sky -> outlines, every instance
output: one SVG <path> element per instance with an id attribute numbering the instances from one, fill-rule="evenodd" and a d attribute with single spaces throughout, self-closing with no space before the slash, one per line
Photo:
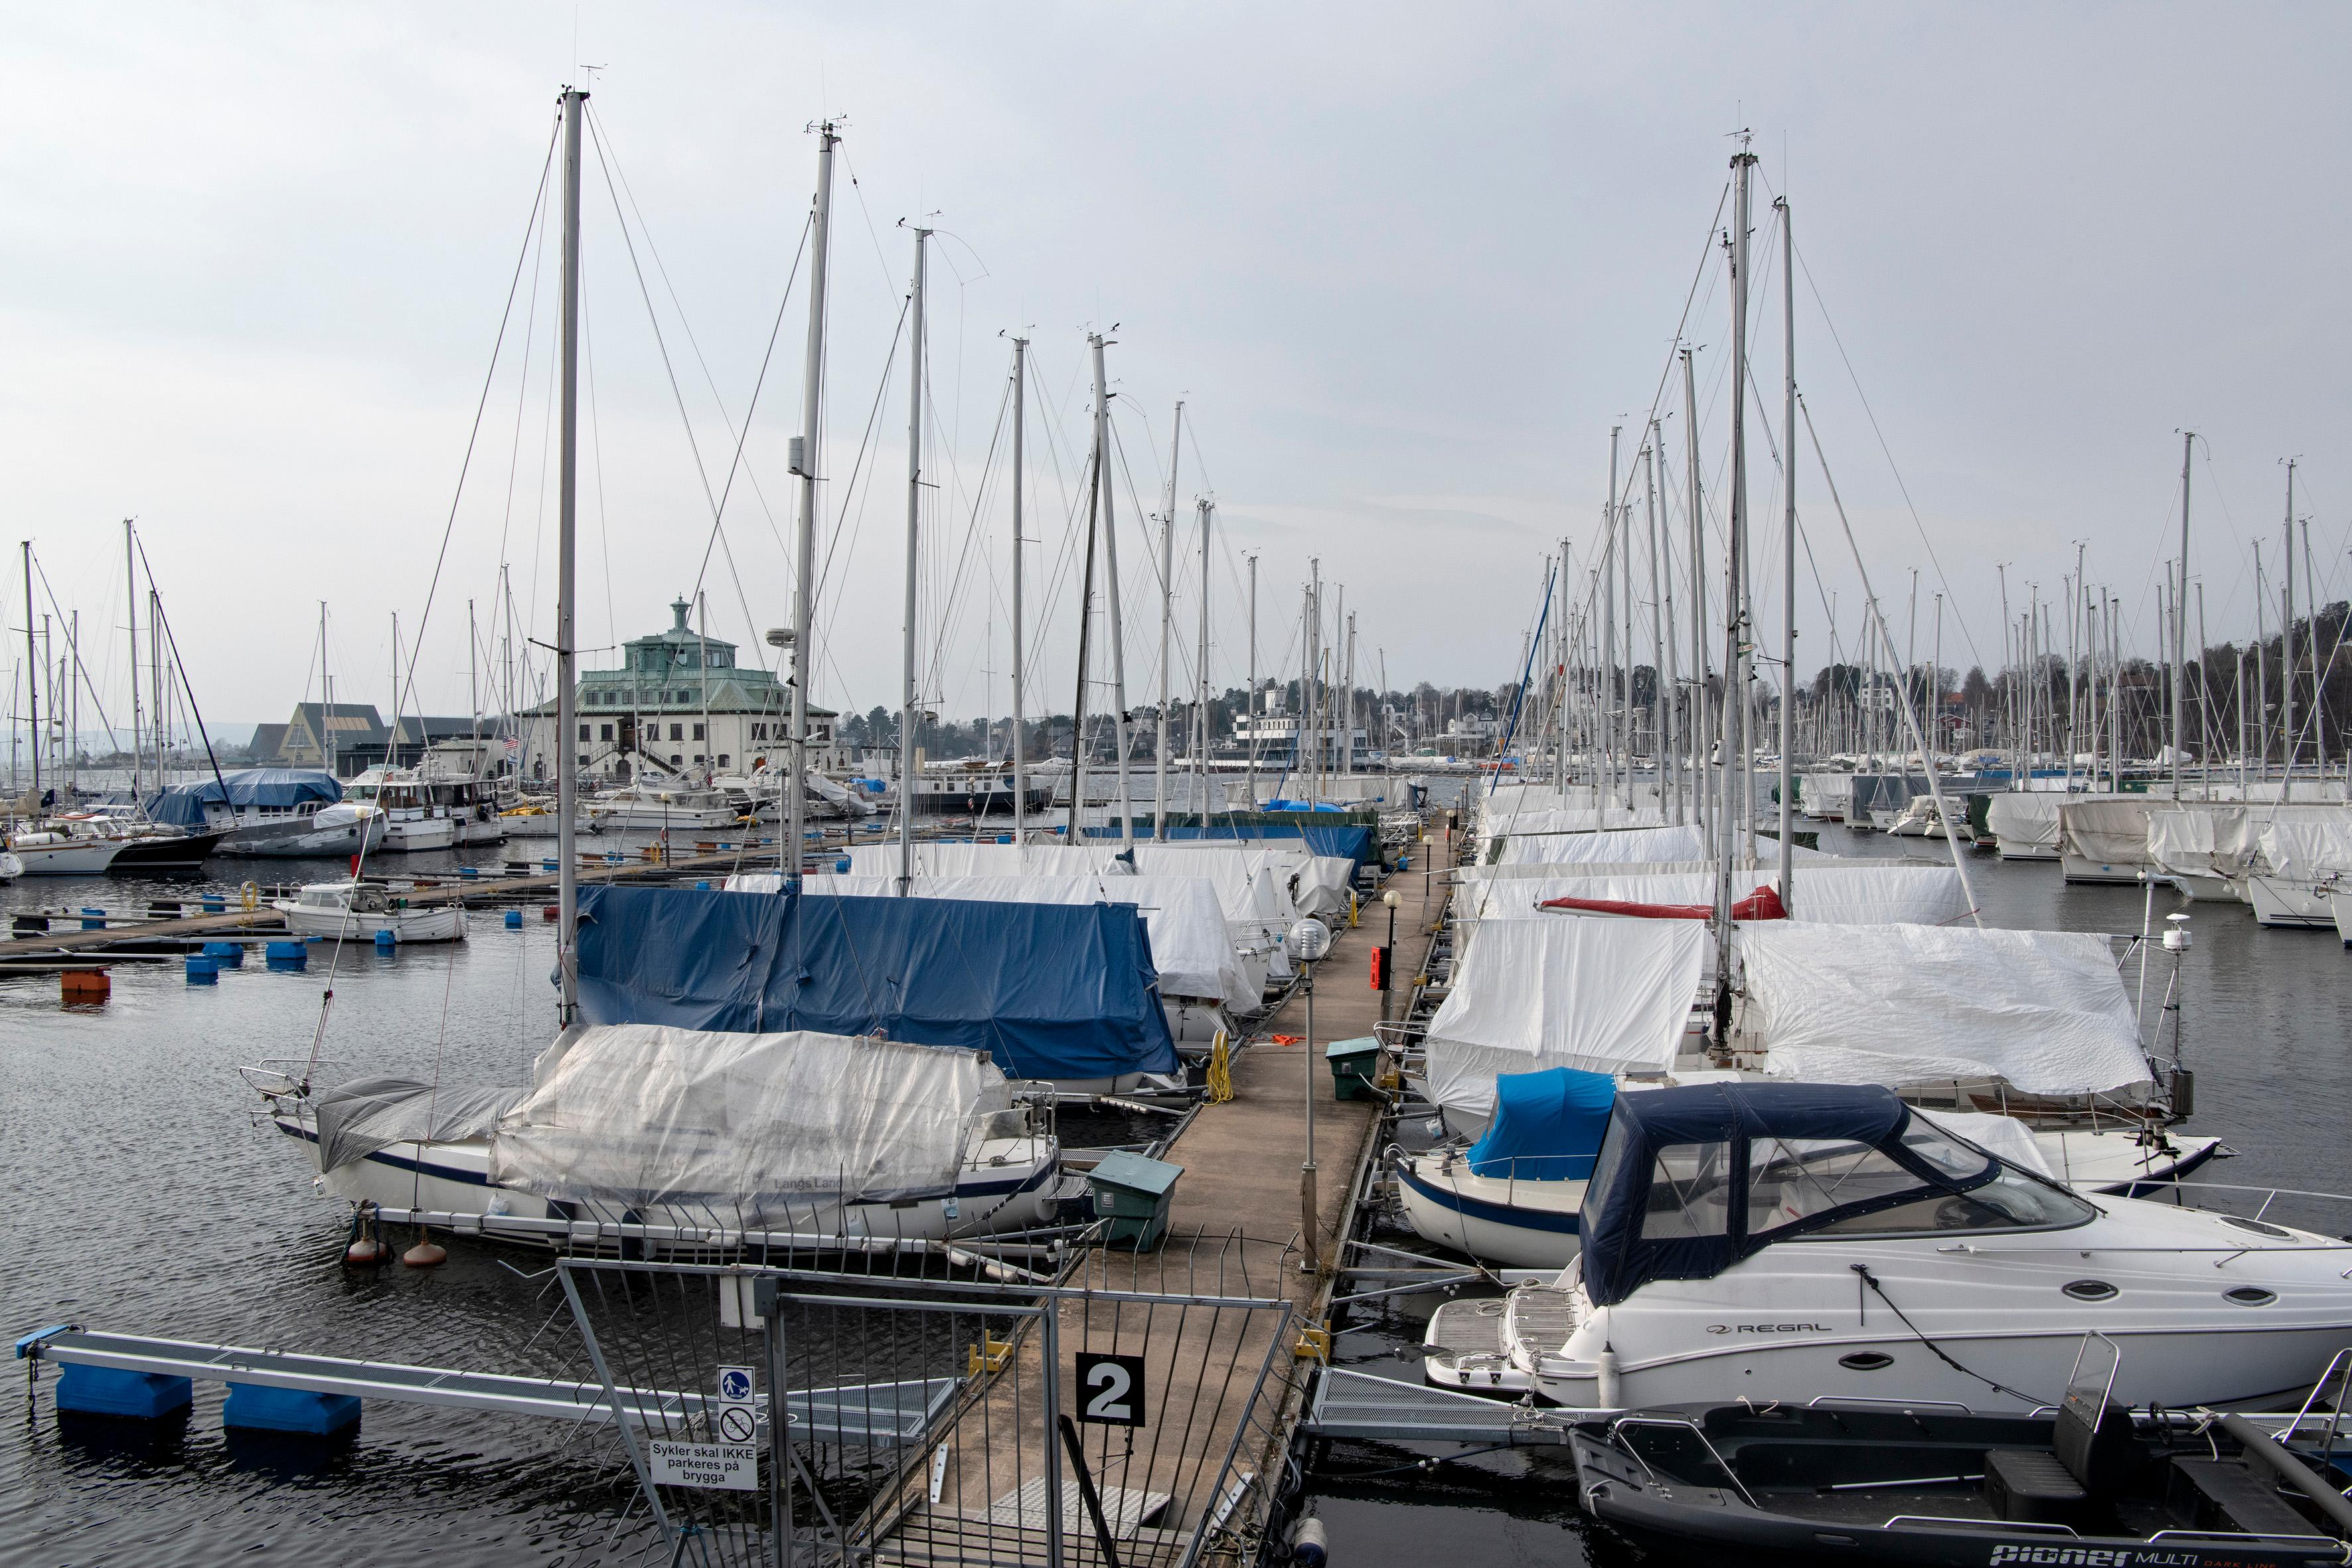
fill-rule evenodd
<path id="1" fill-rule="evenodd" d="M 897 708 L 901 679 L 908 412 L 900 331 L 916 219 L 932 226 L 918 626 L 923 700 L 958 718 L 1009 708 L 1008 333 L 1031 339 L 1025 588 L 1032 711 L 1067 710 L 1074 690 L 1090 330 L 1108 335 L 1129 699 L 1151 700 L 1161 664 L 1157 543 L 1174 404 L 1184 401 L 1170 669 L 1181 690 L 1198 668 L 1197 500 L 1212 498 L 1210 673 L 1220 689 L 1248 669 L 1247 558 L 1257 560 L 1257 668 L 1296 670 L 1301 586 L 1315 569 L 1357 618 L 1359 683 L 1494 685 L 1513 679 L 1561 538 L 1582 582 L 1602 520 L 1612 425 L 1632 458 L 1681 332 L 1696 354 L 1703 483 L 1722 494 L 1730 335 L 1718 211 L 1738 130 L 1752 132 L 1756 167 L 1751 507 L 1776 529 L 1783 336 L 1773 196 L 1790 195 L 1798 249 L 1796 369 L 1848 519 L 1894 631 L 1927 657 L 1940 590 L 1946 665 L 2000 664 L 2003 600 L 2056 595 L 2081 541 L 2091 580 L 2121 600 L 2131 650 L 2158 650 L 2156 584 L 2179 543 L 2181 434 L 2193 429 L 2190 572 L 2213 642 L 2252 629 L 2252 540 L 2274 580 L 2288 456 L 2323 588 L 2343 597 L 2351 514 L 2340 172 L 2352 15 L 2327 5 L 1402 5 L 644 6 L 0 5 L 0 498 L 39 566 L 34 616 L 79 617 L 86 731 L 127 708 L 122 519 L 137 526 L 195 702 L 224 727 L 278 718 L 318 689 L 321 604 L 337 698 L 390 704 L 397 615 L 409 711 L 496 706 L 507 659 L 543 670 L 553 618 L 555 474 L 549 395 L 557 238 L 539 197 L 562 84 L 592 85 L 593 137 L 584 166 L 579 640 L 591 668 L 700 586 L 709 632 L 748 646 L 788 621 L 807 272 L 802 250 L 822 117 L 845 121 L 835 204 L 819 528 L 819 701 Z M 1811 455 L 1798 463 L 1800 672 L 1855 642 L 1861 580 Z M 1777 535 L 1759 535 L 1767 640 L 1780 626 Z M 1660 407 L 1671 475 L 1684 468 L 1680 390 Z M 19 681 L 21 584 L 1 595 Z"/>

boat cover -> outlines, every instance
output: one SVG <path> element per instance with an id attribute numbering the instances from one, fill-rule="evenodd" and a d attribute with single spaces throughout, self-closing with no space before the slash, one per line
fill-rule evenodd
<path id="1" fill-rule="evenodd" d="M 1265 971 L 1262 960 L 1245 967 L 1229 934 L 1213 885 L 1203 878 L 1118 876 L 917 878 L 910 890 L 915 897 L 993 902 L 1078 905 L 1107 902 L 1134 906 L 1143 915 L 1160 991 L 1164 996 L 1216 999 L 1238 1010 L 1254 1010 L 1262 1005 Z M 896 893 L 896 877 L 808 876 L 803 886 L 812 896 L 890 897 Z M 775 890 L 738 889 L 751 878 L 730 878 L 730 890 Z M 771 872 L 760 879 L 772 884 L 778 879 Z"/>
<path id="2" fill-rule="evenodd" d="M 2001 846 L 2013 850 L 2056 850 L 2059 840 L 2060 808 L 2068 798 L 2061 793 L 2042 791 L 2002 791 L 1989 796 L 1986 819 L 1987 826 Z"/>
<path id="3" fill-rule="evenodd" d="M 2263 858 L 2275 876 L 2293 882 L 2328 881 L 2352 872 L 2352 813 L 2340 808 L 2330 817 L 2300 816 L 2270 822 L 2260 833 L 2259 843 Z"/>
<path id="4" fill-rule="evenodd" d="M 1315 856 L 1347 858 L 1358 868 L 1375 858 L 1374 828 L 1369 826 L 1276 824 L 1251 824 L 1169 827 L 1166 837 L 1171 843 L 1188 840 L 1298 840 Z"/>
<path id="5" fill-rule="evenodd" d="M 527 1091 L 518 1088 L 437 1085 L 388 1077 L 368 1077 L 316 1091 L 312 1098 L 322 1171 L 335 1171 L 395 1143 L 457 1141 L 489 1135 L 501 1115 Z"/>
<path id="6" fill-rule="evenodd" d="M 2160 803 L 2158 797 L 2146 796 L 2065 801 L 2060 811 L 2060 843 L 2064 852 L 2101 866 L 2121 867 L 2150 865 L 2148 837 L 2151 808 Z"/>
<path id="7" fill-rule="evenodd" d="M 1678 826 L 1512 836 L 1502 838 L 1498 864 L 1676 861 L 1701 858 L 1706 853 L 1696 827 L 1686 825 Z"/>
<path id="8" fill-rule="evenodd" d="M 1139 1072 L 1172 1072 L 1178 1066 L 1141 916 L 1130 906 L 983 903 L 944 899 L 813 898 L 606 885 L 581 889 L 578 952 L 581 1014 L 592 1025 L 643 1023 L 753 1034 L 801 1028 L 989 1051 L 1009 1077 L 1088 1080 Z"/>
<path id="9" fill-rule="evenodd" d="M 1580 1220 L 1582 1283 L 1596 1307 L 1620 1303 L 1650 1279 L 1708 1279 L 1771 1243 L 1858 1213 L 1908 1202 L 1940 1190 L 1958 1193 L 1993 1179 L 2000 1166 L 1933 1127 L 1915 1126 L 1911 1110 L 1885 1088 L 1837 1084 L 1716 1082 L 1619 1094 L 1604 1143 L 1586 1191 Z M 1858 1144 L 1874 1152 L 1865 1197 L 1854 1203 L 1817 1202 L 1792 1223 L 1777 1205 L 1750 1203 L 1750 1176 L 1810 1144 Z"/>
<path id="10" fill-rule="evenodd" d="M 912 869 L 916 876 L 1120 875 L 1132 869 L 1113 847 L 1048 844 L 1024 845 L 935 840 L 916 843 L 912 847 Z M 897 877 L 900 868 L 900 847 L 894 842 L 855 845 L 840 849 L 839 857 L 850 860 L 849 874 Z"/>
<path id="11" fill-rule="evenodd" d="M 1801 862 L 1805 868 L 1797 879 L 1791 920 L 1816 924 L 1943 924 L 1966 919 L 1969 907 L 1958 874 L 1953 868 L 1888 862 Z M 1716 873 L 1704 868 L 1654 872 L 1554 866 L 1551 875 L 1464 879 L 1454 898 L 1455 920 L 1466 923 L 1487 919 L 1536 917 L 1543 902 L 1562 898 L 1672 905 L 1712 904 Z M 1738 879 L 1750 886 L 1779 886 L 1776 868 L 1741 870 Z M 1513 871 L 1518 868 L 1488 868 L 1495 871 Z"/>
<path id="12" fill-rule="evenodd" d="M 634 1206 L 681 1203 L 721 1206 L 754 1224 L 765 1200 L 818 1195 L 878 1199 L 940 1193 L 953 1187 L 972 1137 L 985 1134 L 987 1116 L 1012 1107 L 1007 1081 L 985 1053 L 821 1032 L 728 1033 L 640 1024 L 574 1028 L 559 1037 L 534 1065 L 534 1086 L 499 1121 L 488 1170 L 491 1183 L 555 1198 L 594 1198 Z"/>
<path id="13" fill-rule="evenodd" d="M 1612 1076 L 1557 1067 L 1535 1073 L 1504 1074 L 1496 1079 L 1493 1121 L 1465 1155 L 1473 1175 L 1521 1179 L 1580 1180 L 1590 1176 L 1606 1129 L 1616 1091 Z"/>
<path id="14" fill-rule="evenodd" d="M 1428 1026 L 1425 1075 L 1431 1101 L 1466 1118 L 1483 1118 L 1493 1110 L 1496 1077 L 1565 1066 L 1592 1072 L 1663 1072 L 1672 1068 L 1686 1026 L 1707 949 L 1708 929 L 1701 922 L 1553 919 L 1499 921 L 1485 926 L 1457 962 L 1450 991 Z"/>
<path id="15" fill-rule="evenodd" d="M 1312 916 L 1344 912 L 1356 866 L 1349 858 L 1314 852 L 1309 845 L 1299 841 L 1263 840 L 1249 843 L 1196 840 L 1187 843 L 1137 842 L 1130 852 L 1133 868 L 1138 875 L 1234 877 L 1269 868 L 1298 912 Z"/>
<path id="16" fill-rule="evenodd" d="M 1775 922 L 1739 927 L 1735 944 L 1744 965 L 1748 1007 L 1743 1027 L 1762 1046 L 1772 1076 L 1819 1082 L 1896 1085 L 1993 1077 L 2026 1093 L 2077 1096 L 2147 1084 L 2153 1075 L 2139 1043 L 2133 1007 L 2105 937 L 2090 933 L 1917 926 L 1832 926 Z"/>
<path id="17" fill-rule="evenodd" d="M 1547 899 L 1538 907 L 1543 910 L 1566 913 L 1617 916 L 1628 918 L 1702 921 L 1714 919 L 1717 908 L 1711 903 L 1665 903 L 1620 899 L 1586 898 L 1570 895 Z M 1785 920 L 1788 914 L 1774 887 L 1759 886 L 1730 905 L 1729 917 L 1736 921 Z"/>
<path id="18" fill-rule="evenodd" d="M 2147 856 L 2157 868 L 2167 872 L 2206 874 L 2215 871 L 2216 812 L 2228 811 L 2242 817 L 2243 806 L 2170 805 L 2148 812 L 2147 833 Z"/>
<path id="19" fill-rule="evenodd" d="M 1481 818 L 1480 830 L 1488 837 L 1519 834 L 1573 833 L 1609 829 L 1632 829 L 1667 826 L 1663 812 L 1654 808 L 1635 811 L 1614 805 L 1604 811 L 1596 808 L 1524 805 L 1516 804 L 1499 809 L 1490 805 Z"/>
<path id="20" fill-rule="evenodd" d="M 264 767 L 228 772 L 218 778 L 171 786 L 150 795 L 145 810 L 152 820 L 170 826 L 196 828 L 205 826 L 207 805 L 225 805 L 237 808 L 257 806 L 284 810 L 313 801 L 331 803 L 342 799 L 341 784 L 325 770 Z"/>

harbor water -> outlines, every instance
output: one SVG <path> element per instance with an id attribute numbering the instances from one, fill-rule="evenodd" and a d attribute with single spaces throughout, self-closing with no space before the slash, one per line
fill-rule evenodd
<path id="1" fill-rule="evenodd" d="M 241 1063 L 312 1057 L 365 1070 L 457 1084 L 518 1083 L 552 1032 L 552 928 L 529 905 L 520 931 L 479 911 L 464 943 L 396 951 L 313 944 L 305 971 L 271 972 L 257 956 L 209 987 L 187 986 L 176 961 L 120 963 L 103 1005 L 63 1005 L 55 976 L 0 979 L 0 1308 L 12 1337 L 55 1323 L 507 1373 L 573 1375 L 578 1338 L 542 1257 L 457 1239 L 439 1269 L 346 1270 L 342 1205 L 316 1194 L 302 1153 L 253 1115 L 259 1101 L 235 1071 Z M 16 1414 L 0 1433 L 0 1565 L 215 1563 L 247 1554 L 305 1563 L 564 1564 L 604 1562 L 635 1488 L 614 1447 L 567 1424 L 408 1405 L 370 1405 L 356 1440 L 319 1459 L 222 1435 L 219 1384 L 197 1384 L 197 1412 L 182 1431 L 152 1441 L 58 1419 L 46 1396 L 28 1403 L 19 1382 Z M 2222 1137 L 2239 1153 L 2212 1180 L 2338 1190 L 2352 1187 L 2340 1134 L 2352 1081 L 2340 1000 L 2352 961 L 2330 933 L 2258 930 L 2242 907 L 2181 904 L 2159 891 L 2154 915 L 2189 909 L 2197 943 L 2182 967 L 2183 1055 L 2198 1075 L 2196 1131 Z M 1528 1449 L 1421 1464 L 1437 1451 L 1343 1443 L 1326 1455 L 1307 1506 L 1325 1521 L 1338 1563 L 1485 1564 L 1634 1561 L 1585 1526 L 1562 1455 Z M 2063 887 L 2055 864 L 2007 864 L 1972 854 L 1968 868 L 1989 923 L 2137 933 L 2145 908 L 2138 889 Z M 142 911 L 149 899 L 232 888 L 249 867 L 216 861 L 226 882 L 21 881 L 0 891 L 0 908 Z M 1385 1319 L 1338 1339 L 1342 1363 L 1417 1382 L 1419 1336 L 1436 1298 L 1401 1298 Z M 1939 846 L 1827 827 L 1821 847 L 1834 853 L 1926 857 Z M 1064 1119 L 1067 1142 L 1097 1144 L 1139 1135 L 1118 1123 L 1086 1127 Z M 389 870 L 448 870 L 455 856 L 416 856 Z M 2160 955 L 2148 969 L 2151 1015 L 2168 972 Z"/>

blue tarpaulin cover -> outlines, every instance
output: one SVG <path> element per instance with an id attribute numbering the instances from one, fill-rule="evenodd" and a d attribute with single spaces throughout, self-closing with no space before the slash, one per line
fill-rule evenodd
<path id="1" fill-rule="evenodd" d="M 322 770 L 264 767 L 228 772 L 219 778 L 172 786 L 150 796 L 146 811 L 152 821 L 177 826 L 203 826 L 207 806 L 225 804 L 241 809 L 251 805 L 285 810 L 311 801 L 331 805 L 342 799 L 342 787 L 331 773 Z"/>
<path id="2" fill-rule="evenodd" d="M 1142 917 L 1133 906 L 1015 904 L 921 898 L 823 897 L 602 886 L 580 889 L 579 994 L 584 1023 L 642 1023 L 744 1033 L 814 1030 L 988 1051 L 1010 1078 L 1086 1079 L 1178 1069 Z"/>
<path id="3" fill-rule="evenodd" d="M 1488 1129 L 1465 1155 L 1474 1175 L 1572 1181 L 1590 1177 L 1608 1124 L 1616 1090 L 1613 1076 L 1562 1067 L 1529 1073 L 1499 1075 L 1496 1079 L 1496 1110 Z"/>

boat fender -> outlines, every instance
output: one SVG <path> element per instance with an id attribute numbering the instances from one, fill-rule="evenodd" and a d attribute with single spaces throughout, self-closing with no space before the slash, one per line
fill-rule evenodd
<path id="1" fill-rule="evenodd" d="M 1327 1531 L 1319 1519 L 1310 1517 L 1298 1522 L 1292 1534 L 1291 1542 L 1293 1561 L 1306 1568 L 1321 1568 L 1328 1561 L 1328 1543 Z"/>
<path id="2" fill-rule="evenodd" d="M 1623 1406 L 1620 1362 L 1612 1345 L 1605 1343 L 1596 1358 L 1597 1376 L 1597 1397 L 1601 1408 L 1617 1409 Z"/>

